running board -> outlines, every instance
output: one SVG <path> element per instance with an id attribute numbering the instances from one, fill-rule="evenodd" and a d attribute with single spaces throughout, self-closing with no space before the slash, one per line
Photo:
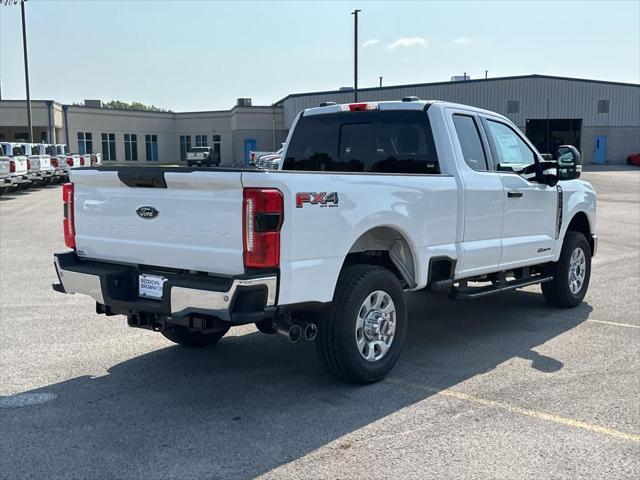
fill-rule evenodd
<path id="1" fill-rule="evenodd" d="M 547 282 L 553 280 L 553 276 L 539 275 L 534 277 L 528 277 L 524 279 L 513 280 L 499 284 L 482 287 L 471 287 L 453 288 L 451 292 L 451 298 L 455 300 L 470 300 L 484 297 L 496 294 L 514 290 L 528 286 Z"/>

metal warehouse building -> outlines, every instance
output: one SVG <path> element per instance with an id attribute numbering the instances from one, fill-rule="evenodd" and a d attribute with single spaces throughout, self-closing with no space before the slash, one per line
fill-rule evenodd
<path id="1" fill-rule="evenodd" d="M 353 100 L 353 91 L 329 91 L 291 94 L 270 106 L 252 106 L 242 98 L 231 110 L 182 113 L 133 111 L 102 108 L 99 102 L 85 102 L 85 106 L 66 106 L 53 101 L 33 101 L 34 138 L 69 145 L 71 150 L 101 152 L 105 161 L 175 163 L 184 158 L 186 151 L 193 146 L 211 145 L 220 153 L 223 165 L 241 164 L 247 160 L 249 150 L 276 150 L 285 137 L 299 110 L 328 101 L 347 103 Z M 640 152 L 640 85 L 539 75 L 430 83 L 359 89 L 359 101 L 396 100 L 406 96 L 457 102 L 495 111 L 508 117 L 528 136 L 541 152 L 549 152 L 557 144 L 573 144 L 582 151 L 585 163 L 623 163 L 629 154 Z M 13 140 L 27 138 L 25 101 L 2 100 L 0 104 L 0 139 Z"/>

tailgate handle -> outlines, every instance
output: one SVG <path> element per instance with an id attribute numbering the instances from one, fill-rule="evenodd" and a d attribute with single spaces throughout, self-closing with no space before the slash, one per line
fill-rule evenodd
<path id="1" fill-rule="evenodd" d="M 118 172 L 118 176 L 121 182 L 129 187 L 136 188 L 167 188 L 166 181 L 164 175 L 165 171 L 164 170 L 151 167 L 126 167 Z"/>

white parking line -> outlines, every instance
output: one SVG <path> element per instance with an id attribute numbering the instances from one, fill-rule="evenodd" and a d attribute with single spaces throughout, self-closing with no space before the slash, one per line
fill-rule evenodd
<path id="1" fill-rule="evenodd" d="M 622 323 L 605 321 L 592 319 L 587 319 L 588 322 L 590 322 L 608 325 L 632 328 L 640 329 L 640 325 L 637 325 Z"/>

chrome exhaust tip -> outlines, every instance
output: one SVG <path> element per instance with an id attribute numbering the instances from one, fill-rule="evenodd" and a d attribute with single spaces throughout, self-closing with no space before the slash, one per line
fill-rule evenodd
<path id="1" fill-rule="evenodd" d="M 305 326 L 304 331 L 304 337 L 306 341 L 313 341 L 317 337 L 318 331 L 318 327 L 313 323 L 309 323 Z"/>
<path id="2" fill-rule="evenodd" d="M 289 326 L 278 326 L 277 330 L 276 330 L 278 334 L 286 338 L 289 342 L 294 344 L 299 342 L 302 337 L 302 330 L 300 326 L 294 324 Z"/>

